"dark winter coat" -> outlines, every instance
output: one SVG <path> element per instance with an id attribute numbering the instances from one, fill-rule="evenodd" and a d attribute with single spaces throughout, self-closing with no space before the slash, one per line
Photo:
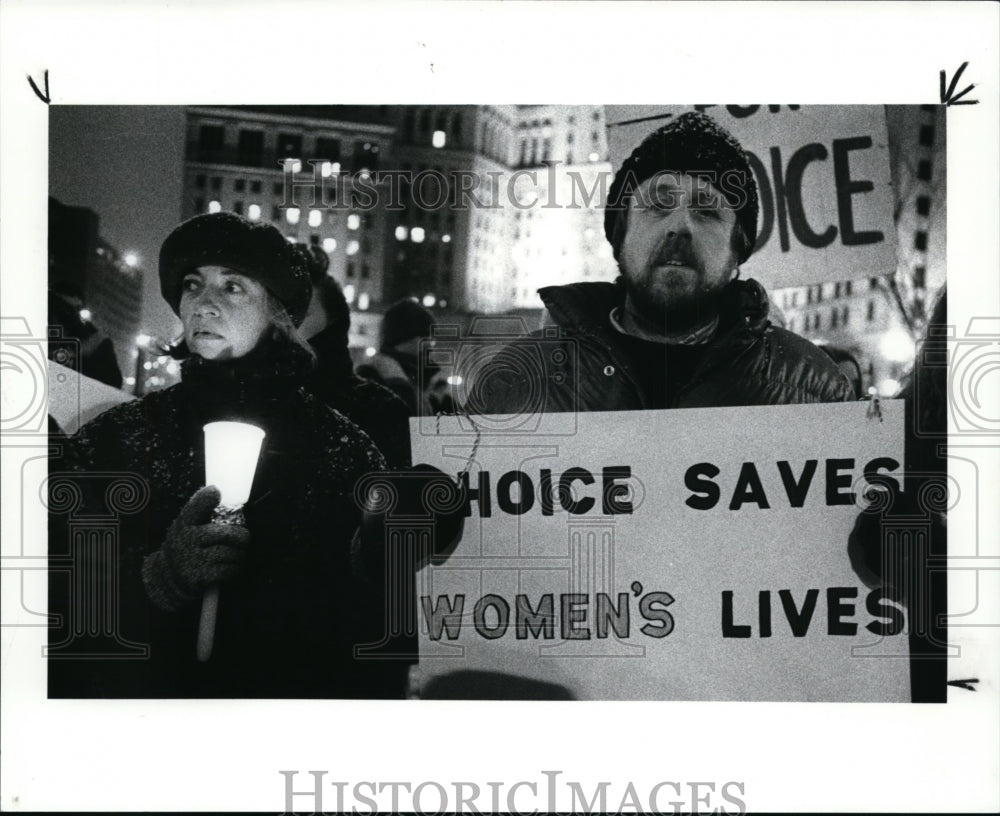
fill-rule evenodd
<path id="1" fill-rule="evenodd" d="M 637 410 L 656 407 L 640 385 L 623 336 L 612 326 L 609 315 L 613 307 L 622 302 L 622 290 L 614 283 L 580 283 L 538 290 L 556 327 L 519 340 L 473 374 L 472 397 L 465 408 L 480 413 L 521 413 L 527 408 L 544 412 Z M 853 400 L 848 381 L 827 356 L 810 342 L 767 321 L 769 302 L 764 289 L 754 280 L 733 282 L 726 291 L 718 329 L 686 383 L 676 385 L 671 408 L 680 408 L 836 402 Z M 536 373 L 540 371 L 544 377 L 540 389 Z M 530 355 L 533 364 L 527 366 L 524 355 Z"/>
<path id="2" fill-rule="evenodd" d="M 65 529 L 102 513 L 120 521 L 117 554 L 111 558 L 118 577 L 101 583 L 116 615 L 111 653 L 127 653 L 126 643 L 150 646 L 148 660 L 50 660 L 50 696 L 163 697 L 397 697 L 403 695 L 406 664 L 354 660 L 353 645 L 379 640 L 385 596 L 383 577 L 360 575 L 350 546 L 361 515 L 352 495 L 356 481 L 366 473 L 386 467 L 371 439 L 341 415 L 329 409 L 303 388 L 309 358 L 297 349 L 278 358 L 253 355 L 229 364 L 211 363 L 194 356 L 184 362 L 182 383 L 113 409 L 89 423 L 64 444 L 64 456 L 51 463 L 50 496 L 57 496 L 60 481 L 78 484 L 83 504 L 67 513 L 52 513 L 50 556 L 57 561 L 66 553 L 72 535 Z M 240 575 L 221 587 L 214 651 L 208 663 L 198 663 L 194 654 L 201 602 L 171 613 L 162 612 L 147 599 L 141 576 L 143 559 L 161 546 L 169 526 L 192 495 L 205 483 L 203 424 L 218 419 L 240 419 L 262 426 L 267 432 L 245 515 L 251 543 Z M 140 480 L 130 508 L 113 498 L 107 483 L 116 474 L 132 474 Z M 50 592 L 53 610 L 68 614 L 68 628 L 74 625 L 67 586 L 54 569 Z M 96 547 L 89 546 L 71 576 L 77 583 L 88 575 L 81 566 L 109 575 Z M 61 651 L 109 651 L 99 637 L 77 637 L 75 646 Z M 68 636 L 66 628 L 53 634 L 52 644 Z"/>
<path id="3" fill-rule="evenodd" d="M 411 463 L 409 424 L 410 412 L 406 403 L 388 388 L 354 374 L 352 360 L 339 326 L 330 326 L 309 340 L 317 356 L 317 364 L 308 381 L 309 389 L 325 404 L 342 413 L 370 436 L 384 456 L 391 469 L 406 469 Z"/>

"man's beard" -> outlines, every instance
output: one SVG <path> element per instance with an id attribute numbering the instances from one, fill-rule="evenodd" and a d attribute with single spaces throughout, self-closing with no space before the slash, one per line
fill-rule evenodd
<path id="1" fill-rule="evenodd" d="M 676 335 L 686 333 L 709 323 L 718 316 L 725 291 L 729 282 L 725 280 L 707 284 L 700 280 L 693 290 L 673 290 L 653 285 L 653 268 L 647 267 L 639 281 L 625 271 L 623 276 L 630 305 L 650 326 L 655 327 L 665 335 Z"/>

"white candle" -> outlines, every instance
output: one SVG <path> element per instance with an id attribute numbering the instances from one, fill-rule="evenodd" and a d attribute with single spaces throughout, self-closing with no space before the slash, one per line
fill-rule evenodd
<path id="1" fill-rule="evenodd" d="M 206 484 L 217 486 L 221 495 L 219 509 L 237 510 L 245 504 L 249 497 L 265 432 L 261 429 L 248 423 L 221 421 L 206 424 L 203 429 L 205 437 L 205 464 Z M 197 659 L 203 662 L 209 660 L 212 652 L 219 599 L 219 585 L 214 585 L 207 590 L 203 598 L 196 648 Z"/>
<path id="2" fill-rule="evenodd" d="M 221 492 L 221 505 L 232 508 L 242 506 L 248 500 L 265 432 L 258 427 L 247 423 L 226 421 L 208 423 L 204 426 L 205 442 L 205 466 L 206 484 L 216 486 Z"/>

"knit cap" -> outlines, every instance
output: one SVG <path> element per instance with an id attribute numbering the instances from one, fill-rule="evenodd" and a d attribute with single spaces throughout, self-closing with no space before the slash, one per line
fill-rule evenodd
<path id="1" fill-rule="evenodd" d="M 414 338 L 429 338 L 436 322 L 432 313 L 421 305 L 415 299 L 407 298 L 396 302 L 387 310 L 384 316 L 381 331 L 381 348 L 386 351 L 401 343 Z"/>
<path id="2" fill-rule="evenodd" d="M 672 119 L 648 136 L 631 154 L 618 171 L 610 187 L 605 215 L 605 233 L 617 260 L 625 233 L 625 213 L 628 201 L 637 185 L 659 172 L 668 171 L 702 176 L 713 183 L 736 209 L 737 219 L 747 240 L 741 250 L 739 261 L 744 262 L 752 253 L 756 239 L 759 206 L 757 188 L 746 153 L 735 137 L 709 117 L 701 112 L 689 112 Z"/>

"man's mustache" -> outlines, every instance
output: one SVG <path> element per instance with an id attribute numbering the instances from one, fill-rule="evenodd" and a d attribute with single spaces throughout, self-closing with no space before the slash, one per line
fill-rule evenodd
<path id="1" fill-rule="evenodd" d="M 689 245 L 685 242 L 678 242 L 674 240 L 667 240 L 658 250 L 654 256 L 654 265 L 665 265 L 669 263 L 677 263 L 692 267 L 697 267 L 697 260 Z"/>

